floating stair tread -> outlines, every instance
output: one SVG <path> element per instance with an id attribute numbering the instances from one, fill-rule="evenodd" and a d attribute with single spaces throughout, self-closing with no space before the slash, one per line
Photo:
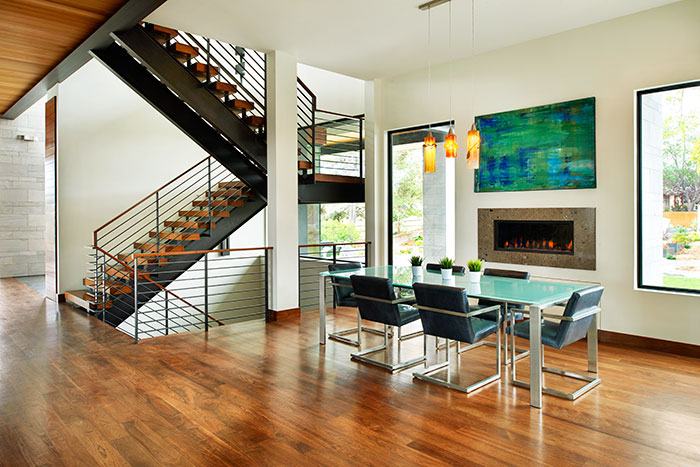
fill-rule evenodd
<path id="1" fill-rule="evenodd" d="M 151 231 L 153 232 L 149 232 L 149 237 L 153 238 L 157 237 L 166 240 L 191 241 L 200 240 L 200 234 L 196 233 L 179 233 L 159 232 L 155 232 Z"/>
<path id="2" fill-rule="evenodd" d="M 225 105 L 235 111 L 253 111 L 255 106 L 253 102 L 247 101 L 240 99 L 231 99 L 227 101 L 226 100 Z"/>
<path id="3" fill-rule="evenodd" d="M 191 64 L 186 68 L 196 75 L 201 77 L 205 77 L 207 72 L 207 65 L 200 62 L 196 62 Z M 218 68 L 214 66 L 209 66 L 209 75 L 212 76 L 218 75 Z"/>
<path id="4" fill-rule="evenodd" d="M 220 182 L 218 185 L 219 188 L 239 188 L 247 186 L 241 181 L 229 181 L 227 182 Z"/>
<path id="5" fill-rule="evenodd" d="M 115 277 L 119 279 L 133 279 L 134 274 L 132 270 L 121 265 L 116 266 L 118 267 L 110 266 L 106 268 L 106 275 Z M 139 273 L 138 275 L 139 279 L 145 279 L 150 278 L 150 274 L 146 273 Z"/>
<path id="6" fill-rule="evenodd" d="M 155 38 L 159 43 L 164 44 L 171 40 L 179 35 L 178 31 L 174 29 L 149 23 L 147 23 L 145 28 L 147 32 L 149 32 L 151 36 Z"/>
<path id="7" fill-rule="evenodd" d="M 208 84 L 207 88 L 215 93 L 222 96 L 226 94 L 226 93 L 231 94 L 235 94 L 237 91 L 237 87 L 229 83 L 219 81 L 215 81 Z"/>
<path id="8" fill-rule="evenodd" d="M 174 228 L 182 228 L 186 229 L 195 228 L 200 229 L 215 228 L 215 223 L 213 222 L 209 223 L 205 222 L 189 221 L 165 221 L 165 227 Z"/>
<path id="9" fill-rule="evenodd" d="M 158 263 L 160 265 L 164 265 L 168 263 L 168 258 L 159 257 L 161 258 L 155 257 L 141 257 L 137 260 L 139 265 L 146 264 L 154 264 Z M 134 257 L 133 255 L 125 254 L 120 254 L 116 256 L 120 260 L 130 265 L 133 265 Z"/>
<path id="10" fill-rule="evenodd" d="M 191 59 L 199 55 L 199 52 L 197 48 L 189 45 L 178 42 L 175 42 L 167 46 L 168 51 L 179 58 L 187 60 Z"/>
<path id="11" fill-rule="evenodd" d="M 211 192 L 207 191 L 204 196 L 209 196 L 210 192 L 212 197 L 225 197 L 229 198 L 234 197 L 242 197 L 246 198 L 251 196 L 252 191 L 246 188 L 231 188 L 227 189 L 220 189 L 216 191 Z"/>
<path id="12" fill-rule="evenodd" d="M 259 116 L 246 116 L 244 120 L 245 123 L 250 126 L 260 126 L 264 124 L 264 118 Z"/>
<path id="13" fill-rule="evenodd" d="M 66 291 L 64 295 L 66 300 L 67 301 L 76 305 L 77 305 L 86 310 L 97 310 L 102 309 L 102 304 L 98 304 L 94 303 L 94 298 L 88 291 L 84 290 L 73 290 L 69 291 Z M 112 302 L 108 300 L 106 306 L 108 309 L 112 307 Z"/>
<path id="14" fill-rule="evenodd" d="M 128 285 L 116 280 L 107 280 L 105 284 L 108 292 L 112 295 L 127 294 L 132 293 L 132 289 Z M 83 285 L 87 287 L 91 287 L 95 288 L 95 283 L 96 283 L 94 279 L 84 278 L 83 281 Z M 102 281 L 97 281 L 98 288 L 102 288 Z"/>
<path id="15" fill-rule="evenodd" d="M 151 252 L 153 253 L 158 252 L 158 245 L 154 243 L 146 242 L 134 242 L 134 248 L 144 251 Z M 179 252 L 184 251 L 184 245 L 160 245 L 160 252 Z"/>
<path id="16" fill-rule="evenodd" d="M 359 177 L 355 177 L 335 175 L 317 174 L 316 173 L 315 178 L 316 182 L 343 183 L 352 184 L 358 184 L 362 183 L 364 179 Z"/>
<path id="17" fill-rule="evenodd" d="M 230 200 L 211 200 L 211 207 L 240 207 L 244 205 L 244 200 L 234 200 L 228 199 Z M 193 201 L 192 203 L 194 207 L 209 207 L 209 200 L 199 200 L 197 201 Z"/>
<path id="18" fill-rule="evenodd" d="M 313 168 L 313 164 L 310 161 L 300 160 L 298 162 L 298 169 L 301 170 L 309 170 Z"/>
<path id="19" fill-rule="evenodd" d="M 184 217 L 209 217 L 209 210 L 188 210 L 186 211 L 179 211 L 179 216 Z M 211 217 L 215 218 L 219 218 L 230 217 L 230 211 L 211 211 Z"/>

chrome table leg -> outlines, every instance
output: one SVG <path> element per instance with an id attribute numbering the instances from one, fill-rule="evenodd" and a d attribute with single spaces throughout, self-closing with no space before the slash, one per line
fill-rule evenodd
<path id="1" fill-rule="evenodd" d="M 541 362 L 542 362 L 541 317 L 541 308 L 532 304 L 529 309 L 530 313 L 529 317 L 530 333 L 530 406 L 537 408 L 542 408 L 542 388 L 543 378 Z"/>
<path id="2" fill-rule="evenodd" d="M 587 335 L 587 345 L 588 367 L 588 372 L 598 373 L 598 314 L 593 314 Z"/>
<path id="3" fill-rule="evenodd" d="M 319 285 L 319 343 L 322 345 L 326 344 L 326 316 L 325 293 L 325 276 L 320 276 Z"/>

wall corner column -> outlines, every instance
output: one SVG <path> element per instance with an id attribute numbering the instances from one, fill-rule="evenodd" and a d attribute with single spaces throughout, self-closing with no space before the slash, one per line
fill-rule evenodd
<path id="1" fill-rule="evenodd" d="M 386 249 L 388 235 L 387 226 L 387 216 L 386 145 L 382 103 L 383 97 L 383 82 L 379 79 L 365 82 L 365 198 L 366 220 L 366 240 L 371 242 L 369 265 L 376 265 L 387 264 L 388 256 Z"/>

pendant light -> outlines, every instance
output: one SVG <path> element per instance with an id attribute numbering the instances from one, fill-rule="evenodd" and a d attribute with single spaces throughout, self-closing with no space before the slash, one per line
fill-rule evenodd
<path id="1" fill-rule="evenodd" d="M 423 147 L 424 159 L 424 173 L 434 173 L 436 170 L 436 141 L 430 130 L 430 123 L 429 125 L 428 134 L 425 138 Z M 431 49 L 431 11 L 429 6 L 428 9 L 428 26 L 427 30 L 428 34 L 428 103 L 431 104 L 431 61 L 430 57 Z"/>
<path id="2" fill-rule="evenodd" d="M 479 169 L 480 148 L 481 140 L 480 133 L 476 125 L 476 116 L 474 122 L 468 132 L 467 139 L 467 168 L 474 169 Z M 471 65 L 472 97 L 471 101 L 472 109 L 472 114 L 474 114 L 475 84 L 474 74 L 475 64 L 474 62 L 475 58 L 474 52 L 475 48 L 475 0 L 472 0 L 472 12 L 471 19 L 472 23 L 471 60 Z"/>
<path id="3" fill-rule="evenodd" d="M 449 114 L 450 120 L 450 126 L 448 134 L 445 137 L 445 141 L 444 146 L 446 158 L 456 158 L 457 156 L 458 145 L 456 139 L 453 126 L 452 101 L 452 63 L 450 60 L 449 69 L 449 102 L 450 110 Z M 449 2 L 448 27 L 448 49 L 450 55 L 451 53 L 452 10 L 452 1 Z"/>

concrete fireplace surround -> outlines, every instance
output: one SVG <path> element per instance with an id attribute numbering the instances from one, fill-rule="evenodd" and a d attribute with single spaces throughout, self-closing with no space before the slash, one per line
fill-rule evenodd
<path id="1" fill-rule="evenodd" d="M 566 268 L 573 269 L 596 270 L 596 208 L 502 208 L 500 209 L 478 209 L 478 253 L 480 258 L 488 262 Z M 518 251 L 503 251 L 494 249 L 494 220 L 545 221 L 574 221 L 574 254 L 570 255 L 551 253 L 534 253 Z"/>

